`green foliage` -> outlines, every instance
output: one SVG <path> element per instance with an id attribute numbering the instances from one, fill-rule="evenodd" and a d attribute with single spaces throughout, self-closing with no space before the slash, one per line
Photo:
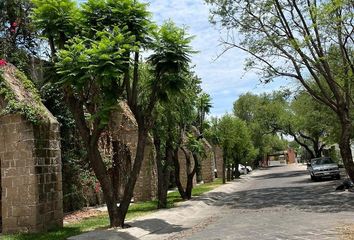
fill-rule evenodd
<path id="1" fill-rule="evenodd" d="M 196 100 L 198 115 L 197 120 L 197 124 L 196 124 L 198 127 L 200 132 L 202 133 L 204 132 L 205 124 L 205 118 L 208 113 L 209 113 L 211 108 L 212 108 L 211 99 L 210 95 L 206 93 L 201 93 L 198 97 L 197 102 Z"/>
<path id="2" fill-rule="evenodd" d="M 110 29 L 117 25 L 121 30 L 125 29 L 124 33 L 135 37 L 136 43 L 138 45 L 145 45 L 151 41 L 149 34 L 155 27 L 155 25 L 151 23 L 151 13 L 147 11 L 147 4 L 132 0 L 89 0 L 82 4 L 82 19 L 81 19 L 84 35 L 92 35 L 92 31 L 100 31 L 103 29 Z"/>
<path id="3" fill-rule="evenodd" d="M 2 46 L 4 52 L 0 52 L 0 58 L 2 54 L 7 55 L 13 53 L 6 51 L 5 48 L 10 47 L 8 50 L 15 50 L 10 48 L 16 45 L 22 43 L 22 47 L 28 50 L 30 48 L 35 46 L 35 33 L 31 22 L 28 15 L 32 6 L 31 2 L 28 0 L 2 0 L 0 4 L 0 40 L 2 42 Z"/>
<path id="4" fill-rule="evenodd" d="M 187 140 L 186 145 L 189 150 L 194 154 L 198 156 L 199 158 L 205 156 L 205 150 L 202 142 L 197 139 L 193 134 L 187 134 Z"/>
<path id="5" fill-rule="evenodd" d="M 295 131 L 300 131 L 314 138 L 319 138 L 323 140 L 331 140 L 337 143 L 338 139 L 339 132 L 333 129 L 340 129 L 339 124 L 334 113 L 311 97 L 307 92 L 301 92 L 297 94 L 291 104 L 292 115 L 291 120 L 292 125 Z"/>
<path id="6" fill-rule="evenodd" d="M 155 105 L 160 102 L 161 106 L 176 94 L 187 88 L 188 82 L 188 75 L 191 50 L 190 45 L 191 39 L 183 29 L 177 27 L 171 22 L 163 24 L 154 34 L 150 33 L 155 29 L 145 3 L 141 4 L 134 0 L 106 0 L 88 1 L 77 8 L 74 1 L 64 0 L 52 4 L 52 0 L 34 0 L 35 6 L 33 17 L 38 27 L 48 39 L 52 54 L 52 58 L 61 81 L 54 82 L 63 90 L 69 107 L 86 147 L 90 144 L 90 150 L 98 148 L 97 144 L 100 134 L 108 124 L 112 111 L 116 109 L 118 101 L 126 99 L 139 125 L 139 130 L 151 127 Z M 96 162 L 90 157 L 91 166 L 97 172 L 107 171 L 107 166 L 101 167 L 104 163 L 101 155 Z M 145 48 L 153 51 L 146 64 L 141 62 L 139 53 Z M 162 122 L 172 118 L 172 114 L 165 119 L 156 120 Z M 136 167 L 141 159 L 137 152 Z M 102 184 L 109 182 L 109 177 L 105 177 L 107 181 L 100 180 Z M 125 204 L 121 204 L 121 210 L 126 211 Z M 133 175 L 140 171 L 134 167 Z M 168 124 L 167 129 L 174 129 Z M 52 10 L 54 15 L 49 15 Z M 128 195 L 133 194 L 130 190 Z M 177 131 L 172 133 L 177 135 Z"/>
<path id="7" fill-rule="evenodd" d="M 277 133 L 281 133 L 285 125 L 283 121 L 289 119 L 287 112 L 286 113 L 288 104 L 286 100 L 289 93 L 280 91 L 269 94 L 257 95 L 249 93 L 240 96 L 238 100 L 234 102 L 234 115 L 245 121 L 249 129 L 250 129 L 252 141 L 258 152 L 258 158 L 260 159 L 265 155 L 281 149 L 283 150 L 287 147 L 286 142 L 280 139 Z"/>
<path id="8" fill-rule="evenodd" d="M 48 36 L 59 39 L 65 36 L 71 36 L 75 33 L 75 29 L 78 23 L 77 20 L 78 16 L 80 16 L 78 9 L 76 5 L 76 1 L 70 0 L 31 0 L 35 7 L 34 7 L 32 15 L 32 19 L 37 28 L 42 30 L 42 34 L 48 37 Z M 60 40 L 64 41 L 67 39 L 62 39 Z"/>
<path id="9" fill-rule="evenodd" d="M 105 31 L 96 33 L 94 41 L 84 38 L 76 37 L 68 41 L 67 50 L 61 50 L 58 55 L 58 61 L 56 65 L 59 75 L 63 77 L 59 83 L 63 88 L 69 87 L 74 90 L 77 96 L 86 96 L 88 99 L 80 99 L 85 103 L 89 100 L 89 104 L 95 104 L 96 106 L 93 111 L 88 105 L 87 110 L 89 111 L 91 120 L 99 117 L 101 126 L 108 124 L 110 114 L 112 110 L 117 104 L 120 80 L 126 63 L 123 56 L 127 52 L 134 48 L 131 37 L 127 37 L 122 34 L 116 26 L 112 32 Z"/>
<path id="10" fill-rule="evenodd" d="M 37 32 L 34 28 L 29 16 L 32 6 L 30 0 L 1 0 L 0 3 L 0 59 L 4 59 L 13 64 L 22 71 L 29 73 L 29 66 L 30 56 L 36 55 L 38 52 L 38 45 L 39 41 Z"/>
<path id="11" fill-rule="evenodd" d="M 27 78 L 24 74 L 17 70 L 15 72 L 15 77 L 20 80 L 24 87 L 26 91 L 28 91 L 34 99 L 36 101 L 34 102 L 19 101 L 16 97 L 15 94 L 11 88 L 5 80 L 1 71 L 0 72 L 0 95 L 4 96 L 4 100 L 5 100 L 7 104 L 5 109 L 3 109 L 1 114 L 5 114 L 18 113 L 25 117 L 28 121 L 34 124 L 38 124 L 44 121 L 43 114 L 45 113 L 43 108 L 41 106 L 41 99 L 39 94 L 33 83 L 29 80 Z"/>
<path id="12" fill-rule="evenodd" d="M 157 94 L 161 96 L 164 92 L 168 91 L 176 93 L 183 90 L 186 81 L 185 77 L 185 73 L 189 71 L 190 54 L 194 53 L 190 45 L 192 39 L 183 28 L 178 28 L 173 22 L 169 21 L 163 24 L 154 35 L 154 40 L 151 44 L 151 47 L 154 52 L 148 57 L 148 63 L 152 66 L 155 77 L 150 84 L 153 91 L 157 91 Z"/>
<path id="13" fill-rule="evenodd" d="M 218 124 L 218 131 L 220 135 L 220 142 L 223 150 L 224 158 L 226 161 L 226 163 L 245 163 L 251 160 L 256 157 L 257 151 L 254 147 L 251 139 L 251 135 L 249 130 L 245 122 L 240 119 L 230 115 L 224 115 L 220 120 Z"/>
<path id="14" fill-rule="evenodd" d="M 220 135 L 218 126 L 219 120 L 218 118 L 214 117 L 212 117 L 208 123 L 208 126 L 205 131 L 204 134 L 205 137 L 208 141 L 209 142 L 214 145 L 220 145 Z"/>
<path id="15" fill-rule="evenodd" d="M 278 78 L 289 78 L 294 80 L 303 87 L 305 91 L 322 104 L 328 107 L 337 117 L 340 124 L 339 141 L 342 157 L 350 178 L 354 181 L 354 165 L 350 147 L 353 134 L 353 116 L 352 105 L 354 66 L 354 57 L 353 19 L 354 7 L 353 0 L 315 1 L 239 0 L 234 1 L 214 0 L 205 0 L 211 7 L 211 22 L 220 24 L 223 29 L 229 32 L 229 36 L 239 36 L 227 38 L 223 41 L 226 50 L 237 48 L 248 53 L 249 58 L 245 65 L 248 69 L 252 68 L 259 72 L 263 81 L 268 82 Z M 310 140 L 318 147 L 318 138 Z M 320 154 L 321 148 L 313 147 L 318 149 L 316 155 Z"/>

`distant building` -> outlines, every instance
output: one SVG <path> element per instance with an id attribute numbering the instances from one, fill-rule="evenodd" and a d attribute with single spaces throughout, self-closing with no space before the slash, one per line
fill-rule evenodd
<path id="1" fill-rule="evenodd" d="M 275 166 L 291 164 L 297 163 L 296 153 L 293 148 L 288 148 L 288 149 L 284 151 L 280 151 L 276 152 L 266 155 L 262 161 L 261 160 L 260 166 L 264 167 L 271 166 Z"/>

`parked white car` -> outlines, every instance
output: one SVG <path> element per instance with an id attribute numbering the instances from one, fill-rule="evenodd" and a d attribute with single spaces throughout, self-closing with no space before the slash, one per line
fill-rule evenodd
<path id="1" fill-rule="evenodd" d="M 238 165 L 238 170 L 240 173 L 241 174 L 247 174 L 248 172 L 247 167 L 241 164 Z"/>
<path id="2" fill-rule="evenodd" d="M 246 166 L 247 172 L 248 173 L 252 171 L 253 170 L 251 166 Z"/>
<path id="3" fill-rule="evenodd" d="M 340 179 L 340 173 L 339 169 L 338 164 L 334 162 L 331 158 L 327 157 L 320 157 L 322 158 L 317 158 L 313 159 L 307 164 L 307 168 L 310 174 L 312 180 L 316 181 L 322 178 L 329 177 Z"/>

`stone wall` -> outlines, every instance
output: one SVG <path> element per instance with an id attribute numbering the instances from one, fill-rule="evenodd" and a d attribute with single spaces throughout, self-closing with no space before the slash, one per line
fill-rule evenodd
<path id="1" fill-rule="evenodd" d="M 296 154 L 294 150 L 295 149 L 289 148 L 288 147 L 287 154 L 287 162 L 288 164 L 292 164 L 296 163 Z"/>
<path id="2" fill-rule="evenodd" d="M 214 173 L 215 165 L 213 149 L 212 148 L 208 141 L 204 138 L 200 138 L 202 136 L 197 128 L 193 126 L 191 130 L 193 134 L 196 138 L 199 138 L 199 141 L 203 144 L 205 154 L 203 155 L 201 161 L 200 159 L 201 175 L 201 179 L 204 183 L 208 183 L 214 181 L 215 178 Z"/>
<path id="3" fill-rule="evenodd" d="M 19 115 L 7 115 L 0 118 L 0 154 L 1 164 L 2 198 L 2 222 L 3 232 L 7 233 L 20 232 L 35 232 L 47 230 L 62 225 L 63 214 L 62 209 L 61 168 L 59 130 L 58 122 L 44 126 L 34 126 L 30 124 Z"/>
<path id="4" fill-rule="evenodd" d="M 62 184 L 62 180 L 61 157 L 59 123 L 55 121 L 52 121 L 45 124 L 37 125 L 34 126 L 35 155 L 34 154 L 35 173 L 37 178 L 38 200 L 38 207 L 37 214 L 39 218 L 39 224 L 37 228 L 47 230 L 55 227 L 62 226 L 63 220 L 63 207 Z"/>
<path id="5" fill-rule="evenodd" d="M 214 154 L 213 150 L 211 146 L 205 138 L 201 139 L 201 140 L 203 144 L 205 153 L 201 160 L 201 171 L 202 179 L 204 182 L 205 183 L 213 182 L 215 178 L 214 172 L 215 166 Z"/>
<path id="6" fill-rule="evenodd" d="M 222 178 L 223 176 L 223 152 L 220 146 L 214 145 L 213 147 L 215 163 L 217 172 L 217 178 Z"/>
<path id="7" fill-rule="evenodd" d="M 156 199 L 157 195 L 157 174 L 156 155 L 152 137 L 149 136 L 146 143 L 145 148 L 144 160 L 142 164 L 141 170 L 134 189 L 134 201 L 146 201 Z"/>
<path id="8" fill-rule="evenodd" d="M 120 163 L 118 170 L 120 173 L 118 190 L 120 197 L 123 193 L 124 187 L 127 181 L 127 175 L 134 163 L 138 140 L 138 126 L 134 117 L 128 105 L 124 102 L 120 102 L 119 106 L 116 111 L 112 114 L 109 130 L 111 136 L 112 146 L 114 145 L 114 141 L 118 143 L 129 151 L 129 157 L 131 162 Z M 152 137 L 149 135 L 145 146 L 144 159 L 134 190 L 134 201 L 148 201 L 156 198 L 157 194 L 157 169 L 154 146 Z"/>
<path id="9" fill-rule="evenodd" d="M 0 116 L 0 151 L 1 173 L 1 206 L 2 230 L 4 233 L 27 232 L 35 232 L 44 231 L 55 227 L 62 226 L 63 215 L 62 206 L 62 184 L 59 124 L 44 106 L 32 99 L 31 93 L 25 92 L 21 81 L 13 74 L 16 70 L 12 65 L 2 70 L 5 71 L 3 81 L 8 81 L 9 85 L 14 87 L 14 95 L 19 102 L 26 101 L 40 106 L 42 113 L 40 122 L 33 124 L 20 114 L 8 114 Z M 5 98 L 0 95 L 0 110 L 4 109 L 7 105 Z"/>
<path id="10" fill-rule="evenodd" d="M 178 157 L 180 169 L 180 180 L 182 185 L 186 190 L 187 182 L 187 171 L 186 161 L 186 157 L 184 153 L 180 148 L 178 152 Z M 194 159 L 192 155 L 192 153 L 190 153 L 191 161 L 191 168 L 193 169 L 195 164 L 194 163 Z M 196 175 L 194 175 L 193 182 L 193 186 L 195 186 L 197 184 Z M 189 172 L 190 170 L 190 169 L 188 170 Z"/>

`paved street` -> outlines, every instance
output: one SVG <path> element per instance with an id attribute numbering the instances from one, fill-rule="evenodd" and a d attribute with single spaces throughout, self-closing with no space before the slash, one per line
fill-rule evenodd
<path id="1" fill-rule="evenodd" d="M 132 222 L 132 228 L 121 230 L 115 230 L 97 231 L 81 235 L 70 239 L 80 240 L 84 239 L 109 240 L 127 239 L 131 240 L 138 239 L 152 240 L 165 239 L 215 240 L 220 239 L 255 239 L 259 240 L 274 239 L 339 239 L 338 227 L 344 224 L 354 222 L 354 193 L 347 192 L 334 192 L 335 187 L 340 184 L 341 180 L 315 182 L 311 182 L 305 166 L 293 166 L 275 167 L 264 170 L 257 170 L 250 175 L 244 176 L 239 180 L 220 187 L 202 197 L 183 203 L 177 208 L 160 211 Z"/>
<path id="2" fill-rule="evenodd" d="M 347 222 L 354 221 L 354 193 L 346 192 L 334 192 L 335 187 L 342 181 L 331 181 L 311 182 L 307 173 L 304 167 L 288 166 L 290 167 L 275 167 L 268 170 L 261 170 L 251 177 L 250 181 L 244 184 L 241 188 L 230 194 L 225 196 L 223 200 L 215 202 L 209 201 L 213 205 L 223 208 L 224 215 L 219 220 L 202 231 L 191 236 L 187 239 L 273 239 L 338 239 L 338 232 L 337 227 Z M 213 196 L 218 196 L 218 193 L 214 193 Z"/>

